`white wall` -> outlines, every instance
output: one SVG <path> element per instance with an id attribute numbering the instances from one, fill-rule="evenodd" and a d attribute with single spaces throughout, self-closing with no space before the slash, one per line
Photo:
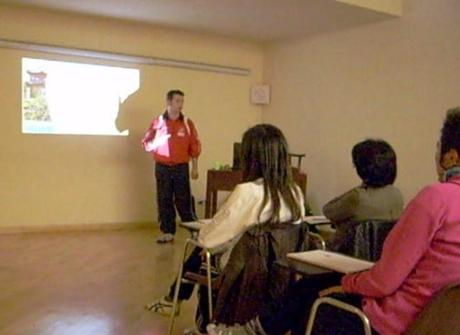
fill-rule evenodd
<path id="1" fill-rule="evenodd" d="M 396 184 L 401 187 L 406 199 L 410 198 L 423 186 L 436 180 L 433 155 L 441 124 L 446 109 L 460 104 L 460 25 L 458 17 L 460 10 L 460 0 L 407 0 L 405 4 L 403 17 L 385 21 L 348 30 L 278 43 L 267 48 L 264 72 L 266 81 L 272 85 L 272 102 L 263 112 L 263 121 L 278 124 L 286 132 L 292 151 L 307 153 L 305 168 L 309 175 L 308 196 L 315 210 L 319 211 L 324 203 L 359 182 L 352 165 L 350 151 L 355 143 L 368 137 L 378 137 L 388 140 L 394 147 L 398 155 L 399 165 L 399 175 Z"/>
<path id="2" fill-rule="evenodd" d="M 156 218 L 153 167 L 152 159 L 141 150 L 140 141 L 152 118 L 163 112 L 166 92 L 172 88 L 179 88 L 186 92 L 184 112 L 196 123 L 203 143 L 203 151 L 199 161 L 201 179 L 191 184 L 197 199 L 204 199 L 206 176 L 206 170 L 212 167 L 214 162 L 231 163 L 233 142 L 239 141 L 244 130 L 260 121 L 261 107 L 249 104 L 250 85 L 262 82 L 263 51 L 260 46 L 232 39 L 158 28 L 144 24 L 30 9 L 0 6 L 0 38 L 19 40 L 79 48 L 178 59 L 249 68 L 252 72 L 248 77 L 146 65 L 140 66 L 141 84 L 140 90 L 128 98 L 122 108 L 123 122 L 130 131 L 129 137 L 99 136 L 28 135 L 21 134 L 21 57 L 26 56 L 93 62 L 89 60 L 16 50 L 0 49 L 0 111 L 2 118 L 0 126 L 0 228 L 37 227 L 56 225 L 115 224 L 153 222 Z"/>

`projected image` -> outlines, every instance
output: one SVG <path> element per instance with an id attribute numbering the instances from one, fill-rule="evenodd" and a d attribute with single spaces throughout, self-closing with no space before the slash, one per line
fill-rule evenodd
<path id="1" fill-rule="evenodd" d="M 94 135 L 128 135 L 128 131 L 120 132 L 116 129 L 115 122 L 121 105 L 128 97 L 139 89 L 140 81 L 139 70 L 135 69 L 97 65 L 46 60 L 40 59 L 22 58 L 22 132 L 32 134 L 71 134 Z"/>

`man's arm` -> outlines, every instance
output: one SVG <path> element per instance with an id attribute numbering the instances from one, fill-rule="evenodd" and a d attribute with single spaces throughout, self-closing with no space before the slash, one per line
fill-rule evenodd
<path id="1" fill-rule="evenodd" d="M 196 128 L 191 120 L 188 120 L 189 125 L 190 129 L 190 143 L 189 154 L 191 158 L 192 162 L 191 178 L 194 180 L 198 179 L 199 175 L 198 170 L 198 158 L 201 152 L 201 145 Z"/>
<path id="2" fill-rule="evenodd" d="M 198 158 L 196 157 L 194 158 L 192 158 L 192 164 L 191 177 L 194 181 L 195 180 L 199 178 L 198 167 Z"/>
<path id="3" fill-rule="evenodd" d="M 146 150 L 146 144 L 150 141 L 155 138 L 156 132 L 156 119 L 152 121 L 149 127 L 141 141 L 141 145 L 144 150 Z"/>
<path id="4" fill-rule="evenodd" d="M 358 190 L 355 188 L 340 196 L 335 198 L 328 203 L 323 207 L 323 214 L 330 220 L 336 222 L 341 222 L 351 218 L 355 213 L 357 207 L 359 203 L 359 197 Z"/>

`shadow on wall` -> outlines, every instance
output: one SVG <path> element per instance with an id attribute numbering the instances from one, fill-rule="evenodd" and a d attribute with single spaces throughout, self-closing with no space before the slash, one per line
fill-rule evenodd
<path id="1" fill-rule="evenodd" d="M 124 198 L 132 205 L 127 209 L 129 212 L 128 216 L 138 222 L 157 222 L 156 197 L 156 187 L 154 177 L 154 167 L 153 160 L 149 154 L 144 151 L 141 145 L 141 141 L 153 118 L 161 113 L 157 106 L 162 104 L 158 101 L 154 101 L 154 96 L 161 96 L 158 94 L 152 94 L 152 89 L 147 89 L 155 86 L 150 81 L 145 71 L 140 70 L 140 89 L 128 97 L 119 107 L 119 112 L 115 124 L 117 129 L 121 132 L 127 130 L 129 133 L 123 147 L 118 149 L 121 151 L 120 157 L 125 167 L 122 177 L 124 182 L 124 189 L 120 192 L 124 192 Z"/>

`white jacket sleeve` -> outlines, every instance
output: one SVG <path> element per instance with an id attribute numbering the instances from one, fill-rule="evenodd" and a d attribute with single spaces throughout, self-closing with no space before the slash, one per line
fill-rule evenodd
<path id="1" fill-rule="evenodd" d="M 257 223 L 259 210 L 263 197 L 256 196 L 253 192 L 254 191 L 250 184 L 240 184 L 235 189 L 220 209 L 212 219 L 211 222 L 201 229 L 198 237 L 198 241 L 207 248 L 212 249 L 219 249 L 241 235 L 251 226 Z"/>

